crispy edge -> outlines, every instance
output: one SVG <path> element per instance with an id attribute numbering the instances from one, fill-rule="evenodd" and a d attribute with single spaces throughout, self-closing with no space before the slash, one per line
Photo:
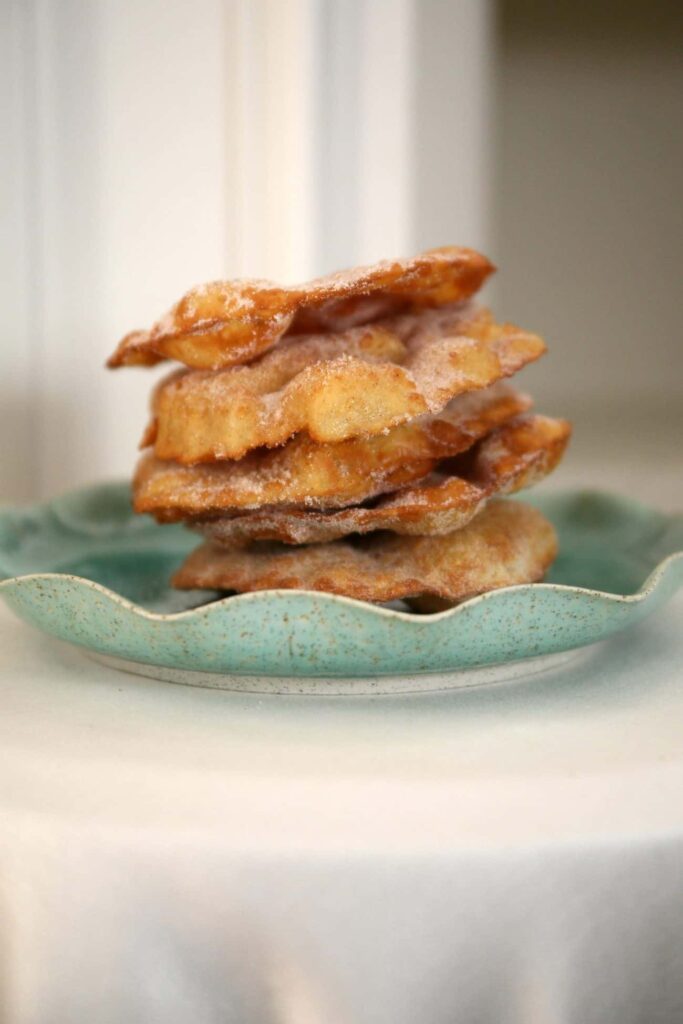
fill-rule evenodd
<path id="1" fill-rule="evenodd" d="M 313 508 L 344 507 L 405 486 L 426 476 L 441 460 L 466 450 L 493 429 L 531 406 L 530 399 L 503 384 L 458 397 L 441 414 L 421 418 L 372 438 L 319 445 L 300 435 L 279 449 L 252 452 L 241 461 L 186 466 L 159 460 L 151 453 L 144 454 L 137 466 L 133 484 L 134 509 L 141 513 L 150 513 L 163 522 L 212 517 L 223 513 L 280 504 Z"/>
<path id="2" fill-rule="evenodd" d="M 375 534 L 360 545 L 343 540 L 294 548 L 281 548 L 267 544 L 226 550 L 206 542 L 190 554 L 171 581 L 179 589 L 205 589 L 244 592 L 275 589 L 291 589 L 328 592 L 368 601 L 385 601 L 428 595 L 457 602 L 490 590 L 540 580 L 557 554 L 557 539 L 552 525 L 534 508 L 517 501 L 492 500 L 467 526 L 444 536 L 429 537 L 399 536 L 388 533 Z"/>
<path id="3" fill-rule="evenodd" d="M 363 534 L 382 529 L 409 535 L 436 535 L 450 533 L 465 526 L 493 496 L 514 493 L 538 482 L 554 470 L 564 453 L 571 434 L 570 422 L 535 414 L 525 414 L 510 420 L 477 443 L 471 453 L 466 453 L 434 480 L 431 476 L 415 485 L 380 499 L 374 507 L 359 506 L 325 512 L 301 509 L 264 509 L 231 518 L 223 518 L 196 524 L 196 529 L 215 545 L 231 547 L 257 540 L 276 541 L 287 544 L 324 543 L 355 533 Z"/>
<path id="4" fill-rule="evenodd" d="M 334 322 L 335 303 L 343 322 L 349 322 L 348 306 L 350 300 L 385 293 L 397 301 L 378 311 L 381 315 L 411 304 L 436 306 L 465 299 L 478 290 L 494 268 L 487 258 L 473 250 L 460 247 L 443 247 L 424 252 L 410 259 L 387 261 L 335 273 L 300 286 L 282 287 L 269 281 L 245 280 L 211 282 L 192 289 L 148 331 L 133 331 L 125 336 L 107 362 L 109 369 L 129 365 L 149 366 L 171 357 L 195 368 L 214 369 L 250 361 L 273 346 L 290 328 L 294 331 L 329 329 Z M 318 319 L 312 314 L 319 310 Z"/>
<path id="5" fill-rule="evenodd" d="M 275 447 L 301 431 L 320 443 L 337 442 L 356 437 L 373 436 L 427 412 L 436 413 L 457 395 L 489 386 L 538 358 L 546 349 L 542 339 L 511 324 L 496 324 L 486 309 L 453 310 L 454 317 L 462 313 L 462 319 L 427 332 L 419 348 L 411 349 L 391 328 L 391 321 L 380 322 L 359 333 L 357 329 L 339 338 L 350 347 L 349 353 L 330 359 L 310 360 L 278 390 L 254 393 L 260 376 L 266 379 L 280 368 L 285 375 L 288 362 L 295 367 L 303 351 L 315 351 L 316 338 L 302 338 L 300 345 L 290 344 L 266 354 L 257 364 L 217 372 L 176 372 L 160 384 L 153 394 L 153 418 L 143 437 L 143 443 L 153 443 L 157 457 L 186 464 L 240 458 L 255 447 Z M 373 355 L 383 349 L 395 353 L 396 362 Z M 320 340 L 321 351 L 330 349 L 329 337 Z M 419 313 L 413 318 L 419 330 Z"/>

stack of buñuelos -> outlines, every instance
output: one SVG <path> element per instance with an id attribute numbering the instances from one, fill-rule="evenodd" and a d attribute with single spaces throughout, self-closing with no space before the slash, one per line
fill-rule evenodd
<path id="1" fill-rule="evenodd" d="M 445 246 L 405 260 L 385 261 L 285 288 L 260 279 L 215 282 L 192 289 L 151 329 L 126 335 L 107 365 L 152 365 L 169 358 L 185 364 L 157 385 L 133 487 L 134 508 L 163 522 L 183 521 L 206 537 L 173 577 L 175 586 L 237 592 L 277 588 L 320 590 L 372 601 L 404 599 L 425 610 L 446 606 L 487 590 L 541 579 L 557 553 L 554 529 L 534 507 L 500 497 L 530 486 L 550 472 L 561 458 L 571 433 L 568 422 L 530 413 L 531 399 L 503 382 L 546 351 L 540 336 L 499 321 L 471 299 L 494 269 L 488 259 L 469 249 Z"/>

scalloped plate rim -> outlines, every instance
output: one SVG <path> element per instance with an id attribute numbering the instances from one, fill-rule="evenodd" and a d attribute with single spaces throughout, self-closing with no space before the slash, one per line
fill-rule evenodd
<path id="1" fill-rule="evenodd" d="M 223 596 L 214 591 L 191 595 L 179 609 L 144 603 L 146 590 L 125 590 L 127 575 L 92 578 L 88 556 L 97 557 L 103 541 L 105 554 L 180 558 L 191 544 L 185 531 L 171 534 L 133 514 L 122 482 L 97 484 L 45 501 L 0 509 L 0 518 L 10 527 L 2 542 L 5 570 L 13 574 L 0 579 L 0 595 L 25 621 L 88 651 L 154 667 L 232 677 L 382 679 L 399 675 L 457 674 L 484 666 L 501 665 L 591 646 L 628 627 L 674 595 L 683 582 L 683 513 L 656 509 L 630 497 L 596 489 L 575 488 L 538 494 L 542 507 L 565 535 L 568 557 L 601 562 L 604 554 L 629 567 L 628 572 L 571 576 L 570 566 L 549 581 L 489 590 L 441 612 L 421 615 L 328 592 L 280 588 Z M 534 616 L 528 631 L 520 633 L 517 625 L 528 612 Z M 56 565 L 52 571 L 15 572 L 19 569 Z M 267 648 L 262 645 L 260 623 L 266 624 Z M 22 560 L 24 534 L 30 561 Z M 325 625 L 321 632 L 312 631 L 311 621 Z M 287 625 L 292 614 L 302 627 Z M 384 650 L 390 636 L 397 644 Z M 574 577 L 594 586 L 576 585 Z M 77 562 L 66 560 L 69 550 Z"/>
<path id="2" fill-rule="evenodd" d="M 648 599 L 672 564 L 683 559 L 683 550 L 667 555 L 648 575 L 639 590 L 633 594 L 615 594 L 605 591 L 563 584 L 544 583 L 522 584 L 493 590 L 473 597 L 452 608 L 436 613 L 419 615 L 375 605 L 369 602 L 321 591 L 282 589 L 263 590 L 228 596 L 181 612 L 163 613 L 150 611 L 101 584 L 82 576 L 57 572 L 24 574 L 0 580 L 0 590 L 41 580 L 66 579 L 93 590 L 122 607 L 145 619 L 162 622 L 173 622 L 200 615 L 217 614 L 237 603 L 241 604 L 273 597 L 285 599 L 293 595 L 310 597 L 325 603 L 340 603 L 379 617 L 403 621 L 422 626 L 456 617 L 466 609 L 483 602 L 501 598 L 504 594 L 541 590 L 585 595 L 612 603 L 636 604 Z"/>

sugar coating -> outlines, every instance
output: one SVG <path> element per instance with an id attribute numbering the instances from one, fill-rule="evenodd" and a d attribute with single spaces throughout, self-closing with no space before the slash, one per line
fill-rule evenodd
<path id="1" fill-rule="evenodd" d="M 154 443 L 157 457 L 188 463 L 240 457 L 255 447 L 279 445 L 303 430 L 314 440 L 324 442 L 375 435 L 424 413 L 437 413 L 456 395 L 484 387 L 515 372 L 546 351 L 542 338 L 509 324 L 497 324 L 489 310 L 464 302 L 380 320 L 373 324 L 326 334 L 291 336 L 252 364 L 218 371 L 180 371 L 162 381 L 153 395 L 152 421 L 145 434 L 143 443 Z"/>
<path id="2" fill-rule="evenodd" d="M 264 543 L 244 547 L 224 548 L 206 542 L 191 554 L 173 579 L 174 585 L 185 589 L 198 588 L 244 591 L 285 588 L 328 591 L 370 601 L 386 601 L 428 594 L 455 602 L 488 590 L 539 580 L 555 556 L 558 544 L 552 527 L 537 510 L 518 502 L 492 501 L 464 528 L 439 536 L 402 536 L 385 532 L 354 540 L 347 539 L 295 547 Z"/>
<path id="3" fill-rule="evenodd" d="M 330 511 L 300 510 L 288 508 L 267 508 L 229 518 L 225 517 L 198 524 L 197 528 L 210 540 L 222 546 L 232 546 L 255 540 L 277 540 L 291 545 L 326 542 L 355 533 L 363 534 L 378 530 L 390 530 L 398 534 L 441 535 L 463 527 L 478 513 L 492 496 L 511 493 L 534 484 L 553 470 L 563 455 L 571 431 L 566 421 L 528 414 L 516 417 L 480 441 L 463 457 L 452 459 L 418 483 L 379 499 L 374 503 Z"/>
<path id="4" fill-rule="evenodd" d="M 546 476 L 561 458 L 571 430 L 567 422 L 526 414 L 531 401 L 501 382 L 546 351 L 542 338 L 509 324 L 496 322 L 489 311 L 469 301 L 494 268 L 482 255 L 467 249 L 447 247 L 402 260 L 386 260 L 288 287 L 262 279 L 208 282 L 190 290 L 147 331 L 133 331 L 120 342 L 108 365 L 151 365 L 168 358 L 185 365 L 153 390 L 152 415 L 142 445 L 154 447 L 140 459 L 134 481 L 134 506 L 162 521 L 183 520 L 210 538 L 187 561 L 173 581 L 181 587 L 244 591 L 276 587 L 321 590 L 374 601 L 402 600 L 428 611 L 498 587 L 539 580 L 557 552 L 553 529 L 536 510 L 499 499 Z"/>
<path id="5" fill-rule="evenodd" d="M 395 491 L 428 475 L 440 461 L 470 448 L 475 442 L 512 417 L 528 409 L 531 400 L 501 383 L 490 388 L 471 392 L 454 399 L 440 414 L 426 414 L 374 437 L 320 445 L 301 434 L 277 450 L 258 449 L 240 460 L 185 466 L 160 460 L 150 453 L 142 457 L 134 479 L 134 506 L 138 512 L 150 512 L 161 520 L 206 517 L 241 509 L 255 509 L 272 504 L 316 508 L 339 508 L 359 503 L 380 494 Z"/>
<path id="6" fill-rule="evenodd" d="M 193 288 L 148 330 L 131 332 L 121 342 L 107 364 L 113 368 L 125 365 L 150 365 L 170 357 L 196 368 L 217 368 L 247 361 L 272 347 L 286 332 L 303 333 L 341 329 L 409 308 L 463 301 L 476 292 L 494 268 L 481 254 L 459 247 L 442 247 L 408 259 L 382 261 L 371 266 L 342 271 L 300 285 L 284 286 L 258 279 L 215 281 Z"/>

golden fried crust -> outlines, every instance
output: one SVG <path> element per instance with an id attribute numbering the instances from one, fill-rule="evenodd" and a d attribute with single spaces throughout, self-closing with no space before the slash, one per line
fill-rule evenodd
<path id="1" fill-rule="evenodd" d="M 273 346 L 286 333 L 305 333 L 340 330 L 403 310 L 463 301 L 476 292 L 494 268 L 489 261 L 475 251 L 454 246 L 430 250 L 411 259 L 388 261 L 329 275 L 299 286 L 282 287 L 268 281 L 252 280 L 218 281 L 192 288 L 151 330 L 130 332 L 120 343 L 107 365 L 112 368 L 128 365 L 152 365 L 170 357 L 198 369 L 217 369 L 250 361 Z"/>
<path id="2" fill-rule="evenodd" d="M 198 525 L 198 529 L 214 544 L 231 547 L 255 540 L 267 540 L 295 544 L 328 542 L 350 534 L 384 530 L 406 535 L 443 535 L 465 526 L 494 494 L 508 494 L 533 485 L 553 470 L 562 457 L 571 433 L 569 422 L 536 415 L 525 415 L 515 418 L 494 431 L 463 456 L 456 458 L 417 484 L 382 498 L 372 507 L 359 506 L 326 512 L 291 509 L 265 509 L 230 518 L 222 518 Z"/>
<path id="3" fill-rule="evenodd" d="M 530 399 L 501 384 L 455 398 L 440 414 L 420 418 L 369 439 L 356 439 L 333 444 L 318 444 L 301 434 L 280 449 L 254 451 L 241 460 L 189 466 L 159 460 L 151 454 L 144 455 L 138 465 L 133 486 L 135 511 L 152 513 L 159 521 L 214 517 L 223 513 L 275 505 L 317 508 L 338 508 L 361 502 L 382 493 L 393 491 L 424 477 L 442 460 L 466 450 L 493 429 L 529 407 Z"/>
<path id="4" fill-rule="evenodd" d="M 398 536 L 387 532 L 354 541 L 343 540 L 294 548 L 265 544 L 229 549 L 206 543 L 190 555 L 173 579 L 174 586 L 185 589 L 227 590 L 241 592 L 281 588 L 330 592 L 369 601 L 385 601 L 428 594 L 456 602 L 486 591 L 540 580 L 558 552 L 554 529 L 536 509 L 518 502 L 493 501 L 464 528 L 442 536 Z"/>
<path id="5" fill-rule="evenodd" d="M 189 464 L 225 458 L 238 459 L 254 447 L 279 445 L 302 430 L 317 442 L 336 442 L 359 436 L 371 436 L 428 412 L 437 413 L 456 395 L 487 386 L 505 376 L 511 375 L 546 351 L 542 339 L 510 324 L 496 324 L 489 311 L 466 303 L 403 315 L 335 334 L 291 337 L 251 365 L 216 372 L 180 371 L 160 383 L 153 396 L 153 420 L 142 441 L 154 444 L 156 456 Z"/>

